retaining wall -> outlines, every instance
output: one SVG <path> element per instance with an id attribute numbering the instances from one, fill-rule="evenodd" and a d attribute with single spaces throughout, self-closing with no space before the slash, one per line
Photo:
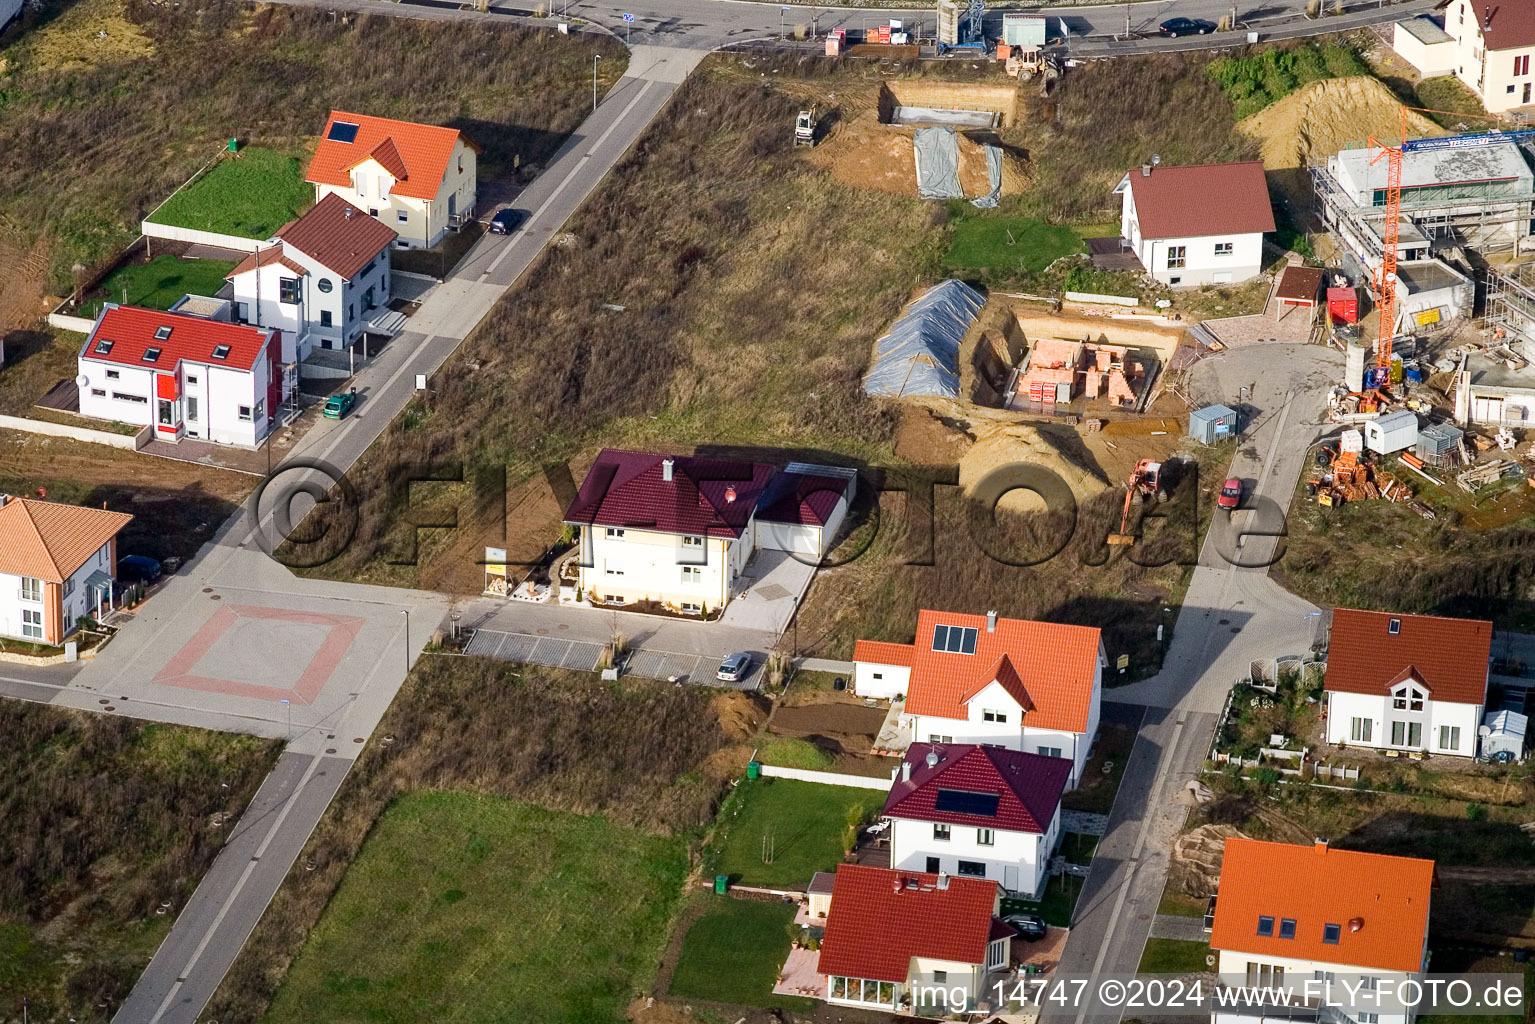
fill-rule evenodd
<path id="1" fill-rule="evenodd" d="M 814 783 L 888 791 L 892 783 L 891 779 L 821 771 L 780 767 L 763 764 L 760 769 L 762 776 L 783 778 Z"/>
<path id="2" fill-rule="evenodd" d="M 37 434 L 67 438 L 89 443 L 101 444 L 133 451 L 143 446 L 141 440 L 151 429 L 147 427 L 140 430 L 136 436 L 26 418 L 0 415 L 0 427 Z"/>
<path id="3" fill-rule="evenodd" d="M 47 315 L 46 320 L 49 325 L 61 330 L 84 334 L 89 334 L 94 327 L 95 321 L 87 318 L 54 312 Z"/>

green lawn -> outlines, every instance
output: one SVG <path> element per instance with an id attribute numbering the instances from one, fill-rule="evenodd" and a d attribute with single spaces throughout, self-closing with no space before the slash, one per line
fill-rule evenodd
<path id="1" fill-rule="evenodd" d="M 1005 898 L 1002 902 L 1003 914 L 1020 913 L 1038 914 L 1049 925 L 1059 927 L 1071 927 L 1075 906 L 1085 880 L 1077 875 L 1048 876 L 1042 899 L 1037 901 Z"/>
<path id="2" fill-rule="evenodd" d="M 1186 917 L 1204 917 L 1207 901 L 1194 898 L 1174 889 L 1173 883 L 1169 882 L 1162 896 L 1157 909 L 1157 914 Z"/>
<path id="3" fill-rule="evenodd" d="M 402 797 L 381 815 L 330 904 L 294 961 L 264 1020 L 271 1023 L 324 1021 L 334 1024 L 416 1024 L 421 1021 L 517 1021 L 532 1024 L 597 1024 L 622 1021 L 625 1006 L 646 988 L 662 952 L 669 918 L 688 868 L 682 841 L 609 825 L 602 817 L 550 811 L 495 796 L 425 791 Z"/>
<path id="4" fill-rule="evenodd" d="M 1138 970 L 1141 973 L 1170 973 L 1179 974 L 1212 971 L 1206 960 L 1211 951 L 1207 943 L 1153 937 L 1148 939 Z"/>
<path id="5" fill-rule="evenodd" d="M 792 943 L 789 928 L 797 910 L 794 904 L 754 902 L 710 895 L 708 910 L 688 930 L 670 985 L 669 995 L 742 1005 L 807 1011 L 815 1007 L 812 999 L 773 995 L 772 989 Z"/>
<path id="6" fill-rule="evenodd" d="M 225 276 L 237 265 L 231 261 L 193 259 L 187 260 L 163 254 L 146 264 L 125 266 L 112 273 L 101 285 L 102 295 L 83 302 L 79 316 L 95 318 L 104 300 L 164 310 L 186 294 L 213 296 L 225 283 Z"/>
<path id="7" fill-rule="evenodd" d="M 783 779 L 745 780 L 721 809 L 721 821 L 711 842 L 705 874 L 729 874 L 733 883 L 772 887 L 804 886 L 816 871 L 831 871 L 843 860 L 845 832 L 848 826 L 869 820 L 883 805 L 886 793 L 878 790 L 833 786 Z"/>
<path id="8" fill-rule="evenodd" d="M 299 156 L 261 147 L 243 149 L 237 157 L 227 158 L 169 199 L 149 218 L 157 223 L 265 240 L 311 205 L 314 199 L 314 188 L 304 180 L 304 168 Z"/>
<path id="9" fill-rule="evenodd" d="M 817 770 L 830 768 L 833 758 L 819 747 L 808 741 L 796 738 L 781 738 L 768 741 L 758 753 L 758 759 L 765 764 L 783 767 Z"/>
<path id="10" fill-rule="evenodd" d="M 944 263 L 950 268 L 1020 268 L 1035 272 L 1043 270 L 1058 257 L 1085 251 L 1081 238 L 1071 227 L 1048 224 L 1040 220 L 1023 218 L 968 217 L 954 224 L 952 241 Z"/>

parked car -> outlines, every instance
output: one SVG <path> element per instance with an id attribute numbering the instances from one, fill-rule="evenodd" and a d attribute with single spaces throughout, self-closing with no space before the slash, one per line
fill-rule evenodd
<path id="1" fill-rule="evenodd" d="M 523 223 L 527 216 L 525 212 L 508 207 L 497 212 L 490 220 L 488 226 L 488 231 L 493 234 L 511 234 Z"/>
<path id="2" fill-rule="evenodd" d="M 1228 515 L 1237 510 L 1240 504 L 1242 493 L 1242 484 L 1239 478 L 1228 478 L 1222 484 L 1217 497 L 1218 507 L 1226 511 Z"/>
<path id="3" fill-rule="evenodd" d="M 1216 31 L 1217 25 L 1206 20 L 1179 17 L 1170 19 L 1161 23 L 1160 28 L 1162 34 L 1174 38 L 1182 35 L 1205 34 Z"/>
<path id="4" fill-rule="evenodd" d="M 334 394 L 327 399 L 322 414 L 324 418 L 341 420 L 351 413 L 357 401 L 357 395 L 355 390 Z"/>
<path id="5" fill-rule="evenodd" d="M 726 657 L 722 662 L 716 674 L 718 680 L 729 682 L 738 682 L 745 678 L 750 668 L 752 659 L 749 653 L 734 653 Z"/>
<path id="6" fill-rule="evenodd" d="M 1013 914 L 1004 917 L 1003 921 L 1015 929 L 1020 937 L 1027 941 L 1036 941 L 1044 937 L 1047 929 L 1044 921 L 1038 915 L 1024 914 Z"/>
<path id="7" fill-rule="evenodd" d="M 161 562 L 147 556 L 137 555 L 125 555 L 117 559 L 117 577 L 120 582 L 131 583 L 152 583 L 160 578 L 163 573 Z"/>

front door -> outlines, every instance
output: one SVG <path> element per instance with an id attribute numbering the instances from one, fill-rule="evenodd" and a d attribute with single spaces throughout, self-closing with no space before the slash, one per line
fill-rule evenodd
<path id="1" fill-rule="evenodd" d="M 1523 86 L 1523 103 L 1528 105 L 1531 101 L 1532 89 L 1532 83 L 1525 83 Z"/>
<path id="2" fill-rule="evenodd" d="M 1019 890 L 1019 868 L 1015 865 L 1005 865 L 1003 885 L 1005 889 L 1011 892 L 1015 892 Z"/>

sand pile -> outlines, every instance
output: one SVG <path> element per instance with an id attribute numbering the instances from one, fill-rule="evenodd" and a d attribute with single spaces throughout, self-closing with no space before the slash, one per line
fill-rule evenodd
<path id="1" fill-rule="evenodd" d="M 1073 431 L 1056 431 L 1047 426 L 1023 425 L 1002 425 L 981 434 L 959 463 L 959 484 L 966 493 L 987 502 L 995 495 L 996 480 L 986 483 L 994 470 L 1021 463 L 1044 467 L 1060 478 L 1079 504 L 1096 497 L 1109 487 L 1108 483 L 1066 453 L 1067 446 L 1081 446 Z M 998 507 L 1009 512 L 1039 511 L 1045 508 L 1045 499 L 1027 490 L 1013 490 L 1001 498 Z M 1019 473 L 1016 483 L 1029 481 L 1026 473 Z M 983 482 L 989 494 L 979 493 Z"/>
<path id="2" fill-rule="evenodd" d="M 1308 165 L 1320 163 L 1343 148 L 1365 145 L 1371 136 L 1384 140 L 1398 140 L 1401 134 L 1401 103 L 1384 83 L 1372 77 L 1357 76 L 1313 82 L 1237 124 L 1240 131 L 1258 140 L 1265 169 L 1294 201 L 1310 197 L 1310 185 L 1305 170 Z M 1445 131 L 1423 115 L 1407 111 L 1407 136 L 1444 135 Z"/>
<path id="3" fill-rule="evenodd" d="M 914 161 L 913 128 L 882 124 L 870 113 L 834 127 L 829 137 L 811 152 L 809 158 L 813 163 L 830 171 L 837 180 L 852 187 L 870 189 L 906 196 L 917 195 L 917 180 Z M 986 195 L 990 190 L 983 135 L 959 133 L 960 163 L 959 174 L 962 191 L 970 199 Z M 1027 177 L 1027 162 L 1015 152 L 1003 149 L 1002 195 L 1022 194 Z"/>

